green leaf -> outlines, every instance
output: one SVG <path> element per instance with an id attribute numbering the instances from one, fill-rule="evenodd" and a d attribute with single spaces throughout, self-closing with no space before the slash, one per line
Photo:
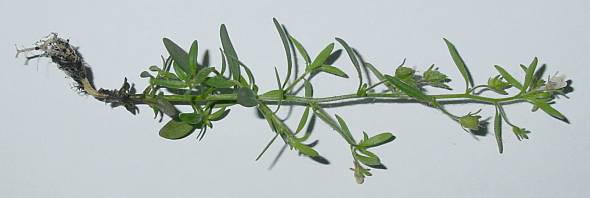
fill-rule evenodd
<path id="1" fill-rule="evenodd" d="M 165 114 L 171 117 L 176 117 L 178 114 L 179 113 L 177 109 L 168 101 L 163 98 L 162 95 L 158 95 L 156 98 L 156 105 L 158 109 L 159 110 Z"/>
<path id="2" fill-rule="evenodd" d="M 252 90 L 248 88 L 244 87 L 242 87 L 237 90 L 237 103 L 245 107 L 253 107 L 257 105 L 258 103 L 256 96 Z"/>
<path id="3" fill-rule="evenodd" d="M 161 128 L 159 132 L 159 135 L 164 138 L 172 140 L 182 139 L 182 138 L 186 137 L 192 133 L 196 128 L 194 126 L 178 120 L 172 119 Z"/>
<path id="4" fill-rule="evenodd" d="M 346 132 L 343 131 L 339 125 L 332 117 L 327 114 L 323 108 L 318 105 L 314 103 L 311 104 L 311 105 L 314 111 L 314 114 L 327 124 L 341 135 L 350 145 L 354 145 L 356 144 L 354 140 L 355 139 L 352 139 L 350 135 L 346 135 Z"/>
<path id="5" fill-rule="evenodd" d="M 311 71 L 324 64 L 324 63 L 330 55 L 332 52 L 334 48 L 334 43 L 331 43 L 325 47 L 318 55 L 313 61 L 306 69 L 307 71 Z"/>
<path id="6" fill-rule="evenodd" d="M 296 133 L 300 132 L 305 126 L 305 125 L 307 122 L 309 114 L 310 108 L 308 105 L 305 109 L 303 114 L 300 120 L 297 128 L 295 132 Z"/>
<path id="7" fill-rule="evenodd" d="M 538 107 L 548 114 L 552 116 L 561 120 L 565 120 L 567 118 L 557 110 L 549 105 L 545 101 L 539 100 L 530 99 L 529 101 L 531 102 Z"/>
<path id="8" fill-rule="evenodd" d="M 182 81 L 178 80 L 169 80 L 165 79 L 151 78 L 150 81 L 150 83 L 156 85 L 168 88 L 172 88 L 179 89 L 188 87 L 186 83 Z"/>
<path id="9" fill-rule="evenodd" d="M 183 122 L 193 125 L 200 124 L 203 118 L 201 114 L 195 113 L 182 113 L 180 114 L 179 115 L 179 119 Z"/>
<path id="10" fill-rule="evenodd" d="M 363 84 L 357 91 L 356 95 L 359 96 L 367 96 L 367 91 L 368 85 L 367 83 L 363 83 Z"/>
<path id="11" fill-rule="evenodd" d="M 385 144 L 394 140 L 396 138 L 395 137 L 392 133 L 386 132 L 384 133 L 382 133 L 361 141 L 361 142 L 358 146 L 369 148 L 374 147 Z"/>
<path id="12" fill-rule="evenodd" d="M 280 89 L 282 89 L 281 84 L 282 84 L 280 78 L 280 74 L 279 76 L 278 71 L 276 67 L 274 67 L 275 74 L 275 78 L 277 82 L 278 87 L 277 85 L 277 87 Z"/>
<path id="13" fill-rule="evenodd" d="M 387 81 L 387 80 L 384 75 L 371 64 L 370 63 L 366 63 L 365 66 L 366 67 L 380 80 L 378 81 L 383 81 L 381 82 Z M 394 93 L 396 89 L 395 88 L 393 85 L 388 83 L 384 83 L 387 88 L 393 93 Z"/>
<path id="14" fill-rule="evenodd" d="M 198 71 L 194 78 L 194 82 L 195 84 L 199 84 L 205 81 L 209 74 L 215 72 L 217 72 L 216 71 L 214 67 L 207 67 Z"/>
<path id="15" fill-rule="evenodd" d="M 352 142 L 356 142 L 353 137 L 350 131 L 350 130 L 345 122 L 340 116 L 336 115 L 335 116 L 337 119 L 340 126 L 341 132 L 345 139 L 350 140 Z"/>
<path id="16" fill-rule="evenodd" d="M 220 51 L 222 63 L 221 68 L 222 66 L 222 68 L 220 73 L 223 74 L 225 73 L 227 67 L 226 58 L 225 54 L 221 48 L 220 47 Z"/>
<path id="17" fill-rule="evenodd" d="M 225 25 L 223 24 L 220 29 L 220 36 L 222 44 L 222 46 L 224 50 L 227 55 L 236 58 L 234 59 L 228 57 L 228 66 L 233 78 L 233 80 L 238 81 L 240 80 L 240 69 L 238 61 L 235 59 L 238 59 L 238 56 L 232 44 Z"/>
<path id="18" fill-rule="evenodd" d="M 229 88 L 235 85 L 237 85 L 234 81 L 225 79 L 224 77 L 220 76 L 215 76 L 206 80 L 205 83 L 206 85 L 217 88 Z"/>
<path id="19" fill-rule="evenodd" d="M 255 84 L 255 82 L 254 77 L 250 69 L 242 62 L 237 59 L 237 57 L 231 55 L 226 52 L 226 56 L 228 59 L 229 60 L 233 60 L 237 62 L 239 67 L 240 66 L 243 67 L 245 71 L 248 78 L 249 84 L 250 85 L 253 87 L 257 86 Z M 242 85 L 247 86 L 249 85 L 245 83 Z M 240 76 L 240 80 L 241 79 L 244 77 Z M 240 82 L 242 81 L 238 80 L 236 81 Z"/>
<path id="20" fill-rule="evenodd" d="M 171 67 L 172 61 L 173 63 L 172 56 L 168 56 L 164 61 L 164 57 L 162 55 L 161 57 L 163 61 L 163 66 L 162 70 L 166 72 L 170 72 L 169 71 Z"/>
<path id="21" fill-rule="evenodd" d="M 284 83 L 281 88 L 284 88 L 290 78 L 291 73 L 292 69 L 292 65 L 291 50 L 289 46 L 289 41 L 283 27 L 281 25 L 276 19 L 277 18 L 273 18 L 273 20 L 275 27 L 277 30 L 280 36 L 285 52 L 287 60 L 287 74 L 285 78 L 286 79 Z"/>
<path id="22" fill-rule="evenodd" d="M 154 77 L 149 73 L 150 72 L 144 71 L 140 73 L 140 77 L 143 78 L 149 78 Z"/>
<path id="23" fill-rule="evenodd" d="M 466 86 L 468 90 L 470 86 L 473 87 L 474 83 L 469 71 L 466 65 L 461 57 L 458 52 L 455 46 L 449 41 L 445 38 L 443 38 L 447 46 L 453 60 L 455 64 L 459 70 L 465 80 Z"/>
<path id="24" fill-rule="evenodd" d="M 413 98 L 426 102 L 431 103 L 435 102 L 435 98 L 434 98 L 423 93 L 422 91 L 415 87 L 409 85 L 402 81 L 398 78 L 393 76 L 385 75 L 386 80 L 398 88 L 407 95 Z"/>
<path id="25" fill-rule="evenodd" d="M 172 64 L 176 75 L 182 80 L 185 81 L 187 80 L 189 75 L 181 68 L 177 62 L 173 62 L 173 64 Z"/>
<path id="26" fill-rule="evenodd" d="M 261 95 L 265 97 L 282 98 L 283 94 L 283 92 L 284 91 L 276 89 L 278 90 L 272 90 L 267 92 L 263 94 Z"/>
<path id="27" fill-rule="evenodd" d="M 159 73 L 158 71 L 158 77 L 162 77 L 163 79 L 180 80 L 180 78 L 176 76 L 176 74 L 164 71 L 160 71 Z"/>
<path id="28" fill-rule="evenodd" d="M 198 65 L 197 63 L 197 67 L 201 66 L 202 67 L 206 67 L 210 66 L 210 57 L 209 50 L 206 49 L 203 55 L 203 59 L 201 63 L 201 65 Z"/>
<path id="29" fill-rule="evenodd" d="M 502 119 L 501 114 L 498 108 L 496 108 L 496 113 L 494 121 L 494 128 L 495 136 L 497 143 L 498 149 L 500 154 L 503 153 L 503 149 L 502 132 Z"/>
<path id="30" fill-rule="evenodd" d="M 213 121 L 217 121 L 222 119 L 227 116 L 230 113 L 230 109 L 226 110 L 225 106 L 209 116 L 209 120 Z"/>
<path id="31" fill-rule="evenodd" d="M 340 38 L 335 38 L 344 48 L 352 62 L 357 72 L 357 75 L 359 79 L 359 90 L 361 86 L 362 86 L 363 82 L 361 67 L 354 51 L 345 41 Z"/>
<path id="32" fill-rule="evenodd" d="M 348 78 L 348 75 L 338 68 L 330 65 L 323 65 L 318 68 L 321 71 L 331 74 L 341 77 L 346 78 Z"/>
<path id="33" fill-rule="evenodd" d="M 198 54 L 198 42 L 195 40 L 194 40 L 189 51 L 188 59 L 188 63 L 191 75 L 192 76 L 196 74 L 197 73 L 198 61 L 197 62 Z"/>
<path id="34" fill-rule="evenodd" d="M 290 39 L 292 43 L 293 43 L 295 47 L 302 56 L 307 64 L 311 64 L 311 60 L 309 55 L 308 53 L 299 41 L 298 41 L 292 36 L 290 36 Z"/>
<path id="35" fill-rule="evenodd" d="M 503 68 L 501 66 L 495 65 L 495 67 L 503 78 L 513 86 L 521 90 L 523 90 L 523 87 L 521 83 L 517 80 L 509 73 Z"/>
<path id="36" fill-rule="evenodd" d="M 162 71 L 161 70 L 158 66 L 154 65 L 153 65 L 149 67 L 149 70 L 154 72 L 158 71 Z"/>
<path id="37" fill-rule="evenodd" d="M 266 105 L 264 103 L 260 103 L 257 107 L 259 111 L 264 117 L 267 121 L 272 130 L 279 134 L 280 134 L 283 139 L 287 144 L 291 144 L 292 141 L 290 139 L 292 136 L 292 132 L 278 116 Z"/>
<path id="38" fill-rule="evenodd" d="M 360 154 L 355 152 L 354 155 L 355 155 L 355 159 L 359 160 L 362 163 L 368 166 L 374 167 L 377 166 L 381 166 L 382 164 L 378 156 L 371 152 L 365 149 L 358 149 L 363 155 Z"/>
<path id="39" fill-rule="evenodd" d="M 382 164 L 378 158 L 369 157 L 357 154 L 355 154 L 355 158 L 363 164 L 367 165 L 368 166 L 378 166 Z"/>
<path id="40" fill-rule="evenodd" d="M 291 145 L 297 150 L 303 154 L 310 157 L 315 157 L 319 156 L 319 153 L 312 148 L 306 145 L 302 144 L 298 142 L 292 142 Z"/>
<path id="41" fill-rule="evenodd" d="M 313 87 L 311 83 L 307 80 L 305 80 L 304 83 L 304 87 L 305 97 L 309 98 L 313 97 Z"/>
<path id="42" fill-rule="evenodd" d="M 529 85 L 530 87 L 532 80 L 533 82 L 534 73 L 535 73 L 538 62 L 538 61 L 537 57 L 535 57 L 529 66 L 526 71 L 525 81 L 523 87 L 522 92 L 525 92 L 528 87 L 529 89 Z"/>
<path id="43" fill-rule="evenodd" d="M 263 155 L 270 147 L 274 142 L 279 135 L 278 132 L 267 144 L 259 154 L 256 158 L 255 161 L 258 161 Z"/>
<path id="44" fill-rule="evenodd" d="M 188 55 L 186 51 L 185 51 L 171 40 L 167 38 L 163 38 L 163 42 L 172 59 L 176 63 L 178 64 L 178 70 L 185 73 L 185 74 L 190 72 L 188 60 Z M 176 66 L 175 69 L 176 71 Z"/>

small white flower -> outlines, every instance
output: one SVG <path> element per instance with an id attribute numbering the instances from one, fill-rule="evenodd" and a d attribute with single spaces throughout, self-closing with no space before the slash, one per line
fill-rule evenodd
<path id="1" fill-rule="evenodd" d="M 548 81 L 545 86 L 545 90 L 549 91 L 550 90 L 557 90 L 563 88 L 567 86 L 567 82 L 565 80 L 565 75 L 558 75 L 558 73 L 557 72 L 554 76 L 550 76 L 549 80 Z"/>

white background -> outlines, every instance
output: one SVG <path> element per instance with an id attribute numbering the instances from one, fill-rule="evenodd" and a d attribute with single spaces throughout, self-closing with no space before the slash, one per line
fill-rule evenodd
<path id="1" fill-rule="evenodd" d="M 1 45 L 0 103 L 0 197 L 272 197 L 589 197 L 590 193 L 588 114 L 588 60 L 590 48 L 590 2 L 585 0 L 555 1 L 498 1 L 488 2 L 466 1 L 234 1 L 16 1 L 0 0 Z M 539 112 L 531 113 L 529 103 L 507 106 L 511 120 L 532 131 L 529 140 L 520 142 L 505 128 L 505 154 L 498 154 L 493 134 L 475 139 L 438 111 L 414 104 L 387 104 L 365 105 L 327 110 L 345 118 L 357 137 L 364 130 L 371 134 L 390 130 L 398 137 L 395 141 L 376 150 L 389 169 L 385 171 L 375 170 L 364 185 L 357 185 L 352 176 L 350 155 L 343 140 L 325 125 L 318 124 L 313 138 L 320 139 L 319 152 L 330 160 L 331 166 L 321 165 L 288 150 L 275 169 L 268 171 L 268 166 L 282 145 L 276 143 L 261 161 L 255 162 L 254 158 L 272 136 L 265 121 L 256 118 L 253 110 L 237 107 L 200 142 L 194 141 L 194 136 L 178 141 L 170 141 L 160 138 L 157 133 L 162 124 L 154 120 L 150 109 L 143 107 L 140 115 L 133 116 L 121 108 L 112 109 L 90 97 L 80 96 L 71 87 L 71 80 L 46 59 L 23 66 L 24 58 L 14 59 L 14 45 L 27 46 L 51 32 L 57 32 L 79 46 L 87 61 L 93 67 L 97 86 L 117 89 L 125 76 L 142 90 L 146 80 L 138 77 L 149 65 L 160 64 L 160 55 L 166 54 L 160 38 L 169 37 L 186 48 L 194 38 L 200 42 L 200 48 L 213 50 L 213 64 L 219 64 L 219 24 L 225 23 L 241 59 L 252 67 L 262 90 L 275 89 L 273 66 L 285 72 L 285 61 L 281 43 L 272 23 L 272 17 L 277 17 L 314 56 L 337 36 L 345 39 L 381 70 L 391 73 L 404 57 L 421 72 L 433 63 L 455 80 L 450 84 L 458 90 L 463 89 L 460 75 L 453 64 L 441 37 L 446 37 L 456 44 L 478 83 L 485 83 L 489 76 L 495 75 L 494 64 L 504 65 L 510 72 L 520 72 L 517 64 L 528 63 L 535 56 L 548 65 L 548 75 L 558 71 L 573 79 L 575 91 L 569 100 L 559 100 L 555 107 L 568 116 L 572 124 L 567 124 Z M 346 80 L 324 75 L 314 80 L 317 96 L 327 96 L 352 92 L 356 86 L 354 70 L 344 55 L 337 65 L 354 77 Z M 492 116 L 494 109 L 489 106 L 470 104 L 449 107 L 454 113 L 462 114 L 482 108 L 484 117 Z"/>

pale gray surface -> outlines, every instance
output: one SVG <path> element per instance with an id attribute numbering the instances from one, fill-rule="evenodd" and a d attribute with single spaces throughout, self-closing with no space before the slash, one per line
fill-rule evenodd
<path id="1" fill-rule="evenodd" d="M 272 197 L 589 197 L 590 136 L 588 132 L 588 73 L 590 3 L 586 0 L 558 1 L 498 1 L 483 3 L 472 1 L 408 1 L 404 3 L 347 1 L 234 1 L 134 1 L 2 1 L 0 5 L 0 22 L 3 26 L 0 51 L 3 69 L 0 73 L 0 84 L 4 87 L 0 99 L 0 197 Z M 226 23 L 240 57 L 252 67 L 263 90 L 274 89 L 273 65 L 285 72 L 282 46 L 270 19 L 277 17 L 314 55 L 336 36 L 342 37 L 364 54 L 367 60 L 390 72 L 406 56 L 410 64 L 422 70 L 433 62 L 457 81 L 452 84 L 462 90 L 461 81 L 441 38 L 446 37 L 455 43 L 470 66 L 477 82 L 483 83 L 494 71 L 493 64 L 510 65 L 510 71 L 517 72 L 516 64 L 527 63 L 535 56 L 549 65 L 548 73 L 559 71 L 574 80 L 576 90 L 569 100 L 560 100 L 556 106 L 571 119 L 571 124 L 565 124 L 542 113 L 530 113 L 528 104 L 509 106 L 512 120 L 531 130 L 530 140 L 520 142 L 506 129 L 504 155 L 497 154 L 493 134 L 476 141 L 439 112 L 419 105 L 405 104 L 368 105 L 328 110 L 345 117 L 357 135 L 363 130 L 370 132 L 393 131 L 399 139 L 377 150 L 390 170 L 378 171 L 363 185 L 355 184 L 350 170 L 351 160 L 342 139 L 324 125 L 317 126 L 315 138 L 321 139 L 319 151 L 333 163 L 328 166 L 319 165 L 288 151 L 273 171 L 266 168 L 280 147 L 277 143 L 262 161 L 254 162 L 255 157 L 272 135 L 265 122 L 256 118 L 251 109 L 234 108 L 228 118 L 215 126 L 202 142 L 195 142 L 193 137 L 180 141 L 166 141 L 156 134 L 161 124 L 151 119 L 151 110 L 142 107 L 141 115 L 133 116 L 121 109 L 112 109 L 88 97 L 79 96 L 70 87 L 70 81 L 47 60 L 35 61 L 23 67 L 24 58 L 14 59 L 14 44 L 26 46 L 50 32 L 58 32 L 76 44 L 94 69 L 97 85 L 116 89 L 125 75 L 142 89 L 146 82 L 137 75 L 149 65 L 160 63 L 159 55 L 165 53 L 161 40 L 166 35 L 186 47 L 194 39 L 198 39 L 203 50 L 219 48 L 218 30 L 221 23 Z M 353 91 L 356 84 L 354 77 L 347 81 L 321 77 L 316 79 L 317 94 L 325 96 Z M 451 107 L 456 113 L 478 110 L 477 104 Z M 347 61 L 339 61 L 347 73 L 355 72 Z M 484 107 L 483 115 L 492 116 L 492 107 Z M 218 64 L 218 53 L 214 53 L 214 62 Z"/>

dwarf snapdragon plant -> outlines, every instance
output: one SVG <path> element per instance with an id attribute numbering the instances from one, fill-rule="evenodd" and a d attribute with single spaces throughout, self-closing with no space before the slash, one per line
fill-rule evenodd
<path id="1" fill-rule="evenodd" d="M 75 82 L 75 86 L 83 93 L 116 107 L 121 106 L 133 114 L 138 113 L 138 105 L 148 105 L 161 122 L 164 115 L 170 118 L 158 132 L 161 137 L 172 140 L 183 139 L 196 132 L 195 138 L 201 140 L 214 125 L 230 114 L 230 108 L 254 108 L 267 122 L 274 136 L 255 160 L 260 158 L 278 137 L 290 149 L 321 163 L 329 163 L 314 147 L 318 142 L 310 140 L 316 120 L 323 122 L 339 134 L 347 145 L 352 157 L 354 177 L 358 183 L 363 183 L 366 176 L 372 176 L 369 168 L 386 169 L 380 157 L 370 150 L 395 140 L 395 136 L 391 132 L 371 133 L 351 131 L 343 116 L 326 112 L 325 107 L 337 103 L 348 105 L 370 104 L 377 100 L 387 100 L 392 103 L 400 101 L 420 103 L 439 110 L 448 116 L 467 132 L 476 134 L 485 128 L 487 121 L 481 120 L 480 110 L 464 115 L 455 115 L 444 108 L 451 101 L 466 103 L 474 102 L 494 106 L 493 127 L 499 152 L 503 153 L 503 123 L 507 124 L 519 140 L 528 139 L 530 131 L 509 120 L 503 106 L 526 101 L 533 105 L 533 111 L 540 109 L 551 116 L 567 122 L 566 117 L 552 106 L 553 101 L 571 90 L 563 75 L 554 75 L 544 80 L 545 65 L 540 66 L 536 57 L 528 65 L 520 65 L 525 78 L 516 77 L 501 66 L 494 65 L 499 74 L 491 76 L 486 84 L 476 85 L 464 61 L 455 46 L 448 40 L 444 39 L 451 56 L 465 83 L 465 88 L 448 94 L 427 94 L 427 88 L 453 90 L 447 83 L 452 80 L 432 64 L 422 74 L 402 63 L 391 73 L 382 72 L 361 57 L 359 52 L 342 39 L 336 38 L 336 43 L 330 43 L 314 56 L 274 18 L 273 20 L 285 51 L 287 73 L 282 76 L 275 67 L 277 86 L 261 90 L 250 67 L 242 62 L 234 48 L 225 25 L 220 27 L 221 49 L 221 64 L 214 66 L 209 62 L 209 51 L 205 51 L 203 58 L 199 60 L 198 56 L 199 50 L 197 41 L 193 42 L 189 49 L 183 49 L 168 38 L 162 39 L 169 56 L 163 57 L 161 66 L 150 66 L 147 71 L 141 72 L 140 76 L 149 82 L 140 94 L 126 79 L 120 89 L 97 89 L 93 82 L 91 71 L 76 47 L 54 33 L 36 43 L 32 48 L 17 49 L 17 53 L 35 53 L 27 56 L 27 60 L 40 57 L 48 57 Z M 313 78 L 317 75 L 332 75 L 336 78 L 350 78 L 348 74 L 332 64 L 343 52 L 346 53 L 355 69 L 358 84 L 352 93 L 326 97 L 314 97 Z M 276 114 L 284 107 L 303 106 L 304 110 L 296 126 L 288 126 L 283 118 Z M 480 95 L 487 91 L 494 91 L 499 97 L 489 97 Z M 191 111 L 180 111 L 178 106 L 190 106 Z M 515 89 L 514 94 L 509 94 L 508 89 Z M 302 59 L 304 67 L 300 69 L 299 63 Z M 337 45 L 344 49 L 336 49 Z"/>

